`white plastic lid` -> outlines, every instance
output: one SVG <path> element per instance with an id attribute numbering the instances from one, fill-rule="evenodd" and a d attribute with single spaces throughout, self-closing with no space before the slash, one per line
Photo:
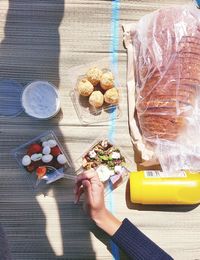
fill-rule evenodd
<path id="1" fill-rule="evenodd" d="M 23 110 L 21 102 L 21 97 L 23 89 L 23 86 L 19 83 L 14 80 L 8 79 L 3 79 L 5 80 L 0 80 L 0 118 L 3 117 L 15 117 L 23 112 Z"/>

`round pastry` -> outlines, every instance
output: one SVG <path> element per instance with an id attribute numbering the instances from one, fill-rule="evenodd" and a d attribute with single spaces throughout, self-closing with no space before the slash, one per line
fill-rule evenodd
<path id="1" fill-rule="evenodd" d="M 111 104 L 118 104 L 119 102 L 119 93 L 117 89 L 118 88 L 112 88 L 108 90 L 107 90 L 104 95 L 104 99 L 106 103 Z"/>
<path id="2" fill-rule="evenodd" d="M 103 74 L 100 80 L 100 84 L 103 90 L 107 90 L 113 88 L 114 86 L 114 77 L 112 73 L 113 72 L 107 72 L 103 73 Z"/>
<path id="3" fill-rule="evenodd" d="M 96 67 L 92 67 L 94 68 L 90 68 L 86 74 L 88 81 L 90 81 L 95 87 L 100 81 L 100 79 L 102 75 L 102 71 Z"/>
<path id="4" fill-rule="evenodd" d="M 103 104 L 104 102 L 104 98 L 103 94 L 99 91 L 95 91 L 90 95 L 89 100 L 90 105 L 91 105 L 96 108 L 100 108 Z"/>
<path id="5" fill-rule="evenodd" d="M 80 81 L 78 84 L 78 91 L 81 96 L 86 96 L 84 97 L 90 96 L 90 95 L 93 91 L 94 90 L 94 86 L 86 79 L 85 78 L 81 80 Z"/>

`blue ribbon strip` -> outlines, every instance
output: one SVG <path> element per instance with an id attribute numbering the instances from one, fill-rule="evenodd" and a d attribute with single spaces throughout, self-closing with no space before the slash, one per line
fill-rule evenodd
<path id="1" fill-rule="evenodd" d="M 200 8 L 200 0 L 196 0 L 196 2 L 199 8 Z"/>
<path id="2" fill-rule="evenodd" d="M 119 26 L 119 20 L 120 4 L 120 0 L 113 0 L 112 2 L 112 6 L 111 27 L 111 37 L 112 35 L 110 48 L 111 54 L 111 65 L 115 75 L 118 75 L 118 56 L 119 36 L 119 32 L 118 34 Z M 113 142 L 116 129 L 116 121 L 115 123 L 116 115 L 116 110 L 115 107 L 110 115 L 109 134 L 108 132 L 109 140 Z M 110 241 L 111 250 L 113 257 L 114 260 L 118 260 L 120 259 L 119 250 L 115 243 L 111 240 Z M 108 207 L 109 209 L 113 214 L 114 210 L 113 196 L 111 191 L 109 194 L 109 198 Z M 112 192 L 112 185 L 110 182 L 110 188 Z"/>

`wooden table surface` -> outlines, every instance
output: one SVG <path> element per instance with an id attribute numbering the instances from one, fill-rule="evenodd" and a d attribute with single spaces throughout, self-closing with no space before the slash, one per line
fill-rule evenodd
<path id="1" fill-rule="evenodd" d="M 9 78 L 14 79 L 24 85 L 31 81 L 38 79 L 47 80 L 55 84 L 59 89 L 61 94 L 62 110 L 55 118 L 47 121 L 40 121 L 32 119 L 24 113 L 15 118 L 0 118 L 0 221 L 4 227 L 10 243 L 13 259 L 19 260 L 84 259 L 112 259 L 112 249 L 109 238 L 89 221 L 82 209 L 82 205 L 74 205 L 73 198 L 73 181 L 69 180 L 60 181 L 51 188 L 51 194 L 45 197 L 35 194 L 10 153 L 11 150 L 45 131 L 50 129 L 54 130 L 73 162 L 89 144 L 101 134 L 108 135 L 112 128 L 114 136 L 128 156 L 134 158 L 128 130 L 126 94 L 126 51 L 123 46 L 121 24 L 129 22 L 136 22 L 141 16 L 161 7 L 175 4 L 172 0 L 165 1 L 129 0 L 114 1 L 98 0 L 36 0 L 32 1 L 18 0 L 1 0 L 0 11 L 0 78 Z M 127 217 L 141 230 L 176 259 L 180 260 L 189 259 L 200 259 L 200 208 L 176 207 L 138 207 L 131 205 L 125 195 L 126 182 L 107 197 L 107 206 L 121 219 Z M 69 95 L 73 87 L 67 74 L 67 70 L 72 67 L 90 62 L 94 62 L 102 58 L 110 56 L 113 45 L 115 44 L 115 55 L 118 59 L 118 71 L 123 93 L 122 114 L 113 126 L 110 122 L 101 123 L 83 127 L 78 118 Z M 178 0 L 175 2 L 182 4 L 190 1 Z M 121 259 L 127 259 L 122 254 Z"/>

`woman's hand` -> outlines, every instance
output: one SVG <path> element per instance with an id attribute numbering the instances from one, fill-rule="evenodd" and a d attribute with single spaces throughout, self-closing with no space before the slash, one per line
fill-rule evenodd
<path id="1" fill-rule="evenodd" d="M 80 195 L 81 196 L 83 192 L 85 196 L 85 202 L 89 216 L 95 221 L 95 220 L 100 214 L 104 214 L 106 210 L 104 200 L 104 186 L 101 181 L 100 181 L 97 173 L 92 169 L 82 173 L 77 176 L 75 187 L 75 203 L 78 203 L 80 199 Z"/>
<path id="2" fill-rule="evenodd" d="M 121 224 L 121 222 L 117 219 L 106 209 L 104 199 L 104 187 L 103 183 L 99 180 L 98 174 L 92 169 L 91 170 L 83 172 L 84 173 L 78 175 L 77 178 L 75 186 L 75 203 L 79 203 L 78 202 L 82 193 L 84 193 L 85 197 L 86 208 L 89 215 L 96 223 L 97 225 L 110 235 L 113 235 L 117 230 Z"/>

